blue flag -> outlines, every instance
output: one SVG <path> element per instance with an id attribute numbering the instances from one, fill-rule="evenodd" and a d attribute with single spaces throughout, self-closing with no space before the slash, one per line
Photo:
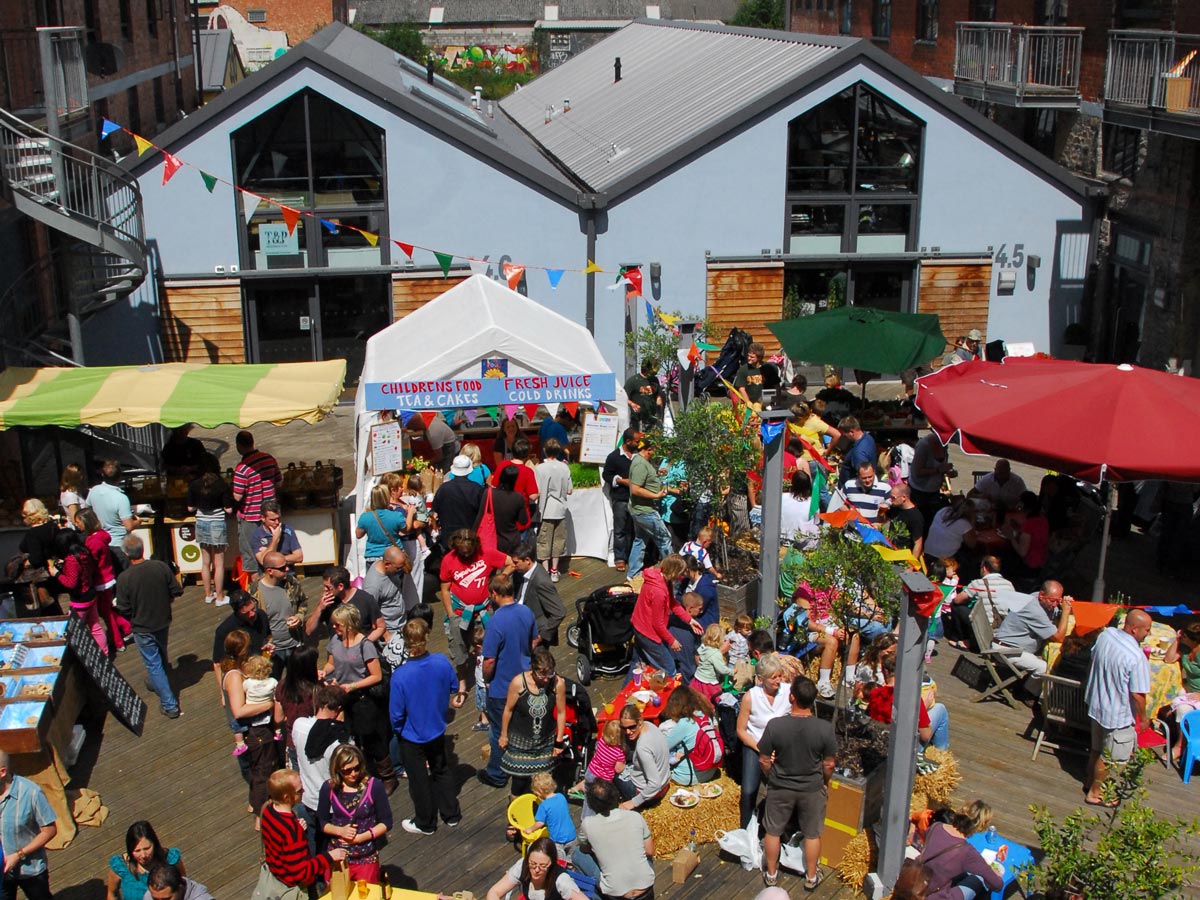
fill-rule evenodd
<path id="1" fill-rule="evenodd" d="M 765 422 L 760 425 L 760 434 L 764 446 L 769 445 L 780 433 L 783 429 L 786 423 L 781 421 L 780 422 L 768 423 Z"/>
<path id="2" fill-rule="evenodd" d="M 105 139 L 114 132 L 122 130 L 123 127 L 105 118 L 102 119 L 101 135 L 101 139 Z"/>
<path id="3" fill-rule="evenodd" d="M 872 544 L 877 543 L 892 547 L 890 543 L 881 531 L 862 522 L 856 521 L 853 524 L 856 530 L 859 534 L 864 544 Z"/>
<path id="4" fill-rule="evenodd" d="M 561 279 L 564 273 L 564 270 L 556 269 L 547 269 L 547 276 L 552 290 L 556 290 Z"/>

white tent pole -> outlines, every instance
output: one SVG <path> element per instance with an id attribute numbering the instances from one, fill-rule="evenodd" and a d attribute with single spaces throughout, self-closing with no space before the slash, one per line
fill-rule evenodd
<path id="1" fill-rule="evenodd" d="M 1109 542 L 1111 510 L 1114 491 L 1110 490 L 1103 490 L 1104 502 L 1104 513 L 1099 563 L 1097 575 L 1094 584 L 1092 595 L 1093 602 L 1105 602 L 1105 577 L 1106 561 Z"/>

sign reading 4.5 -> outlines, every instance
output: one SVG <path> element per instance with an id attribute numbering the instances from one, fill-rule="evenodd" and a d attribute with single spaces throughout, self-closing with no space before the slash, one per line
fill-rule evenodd
<path id="1" fill-rule="evenodd" d="M 1007 268 L 1020 269 L 1023 265 L 1026 259 L 1023 243 L 1015 243 L 1013 247 L 1011 259 L 1006 251 L 1007 244 L 1002 244 L 996 252 L 994 260 L 996 265 L 1001 268 Z"/>

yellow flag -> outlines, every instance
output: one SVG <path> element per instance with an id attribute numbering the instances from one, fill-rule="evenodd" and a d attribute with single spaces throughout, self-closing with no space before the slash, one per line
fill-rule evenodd
<path id="1" fill-rule="evenodd" d="M 584 273 L 597 273 L 605 271 L 589 258 L 586 268 L 584 269 Z"/>
<path id="2" fill-rule="evenodd" d="M 376 234 L 365 231 L 359 231 L 373 248 L 378 244 L 379 236 Z"/>
<path id="3" fill-rule="evenodd" d="M 150 141 L 136 134 L 133 135 L 137 148 L 139 156 L 144 154 L 147 150 L 152 149 L 153 145 Z"/>
<path id="4" fill-rule="evenodd" d="M 669 326 L 674 326 L 680 321 L 681 317 L 658 312 L 659 319 Z"/>
<path id="5" fill-rule="evenodd" d="M 884 545 L 875 543 L 870 545 L 880 554 L 882 558 L 890 562 L 903 562 L 913 566 L 919 566 L 918 562 L 910 550 L 897 548 L 891 548 Z"/>

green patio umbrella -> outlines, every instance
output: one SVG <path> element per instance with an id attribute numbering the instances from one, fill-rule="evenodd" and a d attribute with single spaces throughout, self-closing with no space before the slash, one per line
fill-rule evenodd
<path id="1" fill-rule="evenodd" d="M 942 355 L 947 345 L 937 314 L 914 314 L 893 312 L 864 307 L 842 307 L 833 310 L 766 324 L 790 358 L 816 364 L 828 364 L 884 373 L 898 373 L 929 362 Z"/>

